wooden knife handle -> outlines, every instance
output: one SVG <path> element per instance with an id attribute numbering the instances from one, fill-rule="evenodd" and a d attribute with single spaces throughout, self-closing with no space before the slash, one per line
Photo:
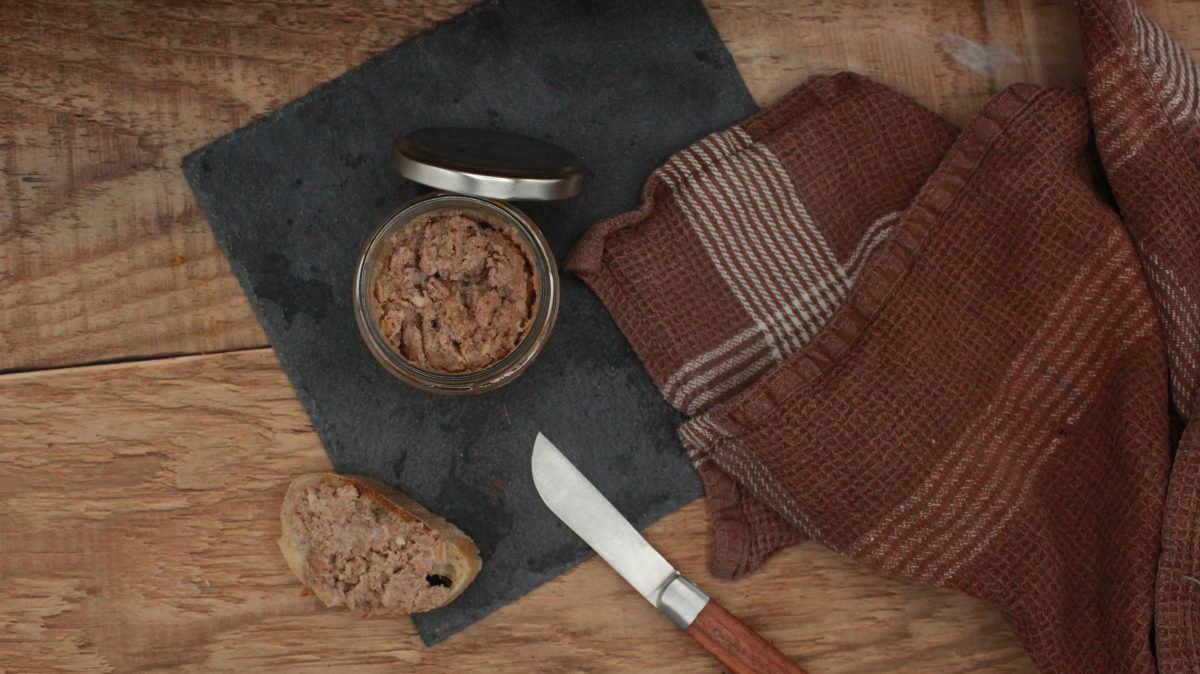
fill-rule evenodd
<path id="1" fill-rule="evenodd" d="M 685 631 L 733 674 L 807 674 L 805 670 L 790 660 L 765 639 L 717 603 L 711 599 Z"/>

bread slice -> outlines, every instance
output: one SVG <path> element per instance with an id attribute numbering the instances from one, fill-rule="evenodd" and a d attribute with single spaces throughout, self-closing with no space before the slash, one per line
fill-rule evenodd
<path id="1" fill-rule="evenodd" d="M 474 542 L 453 524 L 423 508 L 419 503 L 378 481 L 367 478 L 315 472 L 295 478 L 286 493 L 281 512 L 282 535 L 278 543 L 291 570 L 327 607 L 344 606 L 361 615 L 401 615 L 439 608 L 458 597 L 475 578 L 482 564 Z"/>

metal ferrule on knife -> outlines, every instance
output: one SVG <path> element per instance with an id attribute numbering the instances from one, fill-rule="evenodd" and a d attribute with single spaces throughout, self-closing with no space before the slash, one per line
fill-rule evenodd
<path id="1" fill-rule="evenodd" d="M 654 603 L 658 610 L 668 617 L 679 627 L 686 630 L 694 621 L 710 600 L 709 596 L 691 581 L 677 572 L 664 585 Z"/>

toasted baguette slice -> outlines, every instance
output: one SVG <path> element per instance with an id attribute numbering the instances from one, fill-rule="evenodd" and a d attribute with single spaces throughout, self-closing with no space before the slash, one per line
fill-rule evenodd
<path id="1" fill-rule="evenodd" d="M 316 472 L 297 477 L 289 487 L 281 511 L 282 535 L 278 543 L 291 570 L 327 607 L 344 606 L 361 615 L 400 615 L 437 609 L 458 597 L 477 575 L 482 563 L 474 542 L 450 522 L 430 512 L 410 498 L 373 479 Z"/>

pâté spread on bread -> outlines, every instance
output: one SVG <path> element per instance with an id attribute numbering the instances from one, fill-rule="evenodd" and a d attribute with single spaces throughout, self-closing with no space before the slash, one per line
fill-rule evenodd
<path id="1" fill-rule="evenodd" d="M 427 611 L 445 605 L 460 595 L 473 580 L 482 566 L 478 551 L 471 539 L 449 521 L 427 510 L 414 500 L 377 481 L 367 478 L 316 472 L 296 478 L 289 487 L 281 509 L 282 534 L 279 545 L 290 568 L 309 590 L 329 607 L 343 606 L 360 615 L 399 615 Z"/>

